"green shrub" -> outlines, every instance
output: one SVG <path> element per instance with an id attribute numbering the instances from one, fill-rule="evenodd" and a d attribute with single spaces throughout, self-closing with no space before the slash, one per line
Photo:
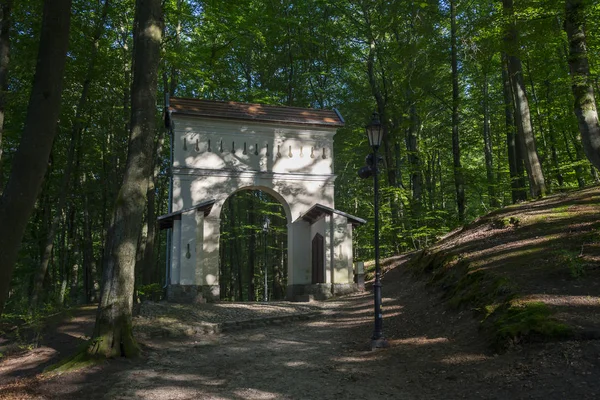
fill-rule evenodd
<path id="1" fill-rule="evenodd" d="M 493 321 L 493 343 L 495 347 L 501 349 L 506 347 L 509 343 L 513 343 L 525 340 L 540 339 L 545 340 L 569 337 L 572 333 L 571 328 L 567 325 L 559 321 L 552 317 L 554 313 L 545 303 L 539 302 L 528 302 L 519 304 L 515 303 L 496 309 L 490 316 Z"/>
<path id="2" fill-rule="evenodd" d="M 585 265 L 582 259 L 580 258 L 578 253 L 576 252 L 563 249 L 557 252 L 557 263 L 565 266 L 568 270 L 572 278 L 578 279 L 585 275 Z"/>
<path id="3" fill-rule="evenodd" d="M 159 301 L 163 299 L 164 295 L 164 291 L 159 283 L 155 283 L 143 286 L 138 289 L 138 293 L 141 301 Z"/>

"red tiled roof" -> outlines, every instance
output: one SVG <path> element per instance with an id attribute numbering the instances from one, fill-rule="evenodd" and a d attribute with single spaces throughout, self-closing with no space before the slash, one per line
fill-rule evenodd
<path id="1" fill-rule="evenodd" d="M 223 119 L 233 119 L 276 123 L 336 127 L 340 127 L 344 125 L 344 121 L 340 114 L 335 110 L 325 110 L 246 103 L 205 100 L 182 98 L 171 98 L 169 110 L 173 113 Z"/>

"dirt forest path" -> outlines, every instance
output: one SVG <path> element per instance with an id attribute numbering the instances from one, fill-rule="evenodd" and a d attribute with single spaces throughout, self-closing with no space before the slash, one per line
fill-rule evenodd
<path id="1" fill-rule="evenodd" d="M 142 341 L 145 348 L 144 357 L 136 361 L 117 361 L 101 367 L 31 382 L 30 398 L 47 399 L 375 399 L 590 399 L 600 398 L 600 342 L 592 341 L 533 344 L 515 348 L 502 355 L 493 355 L 482 341 L 470 311 L 459 313 L 445 310 L 439 303 L 438 296 L 397 267 L 384 276 L 384 331 L 391 344 L 391 348 L 372 352 L 367 350 L 372 327 L 372 298 L 369 292 L 325 303 L 322 315 L 308 320 L 209 336 L 172 340 L 158 339 Z"/>

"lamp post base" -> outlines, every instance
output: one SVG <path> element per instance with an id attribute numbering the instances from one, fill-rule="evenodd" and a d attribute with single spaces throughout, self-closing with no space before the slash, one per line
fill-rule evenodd
<path id="1" fill-rule="evenodd" d="M 373 339 L 372 339 L 370 343 L 371 345 L 371 351 L 373 351 L 378 348 L 386 348 L 390 347 L 389 343 L 388 343 L 387 339 L 383 338 Z"/>

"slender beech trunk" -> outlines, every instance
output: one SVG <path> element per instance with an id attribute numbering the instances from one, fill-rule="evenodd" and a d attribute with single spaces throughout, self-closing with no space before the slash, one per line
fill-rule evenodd
<path id="1" fill-rule="evenodd" d="M 95 273 L 95 262 L 93 250 L 92 223 L 90 216 L 89 195 L 86 189 L 86 181 L 87 177 L 85 173 L 81 176 L 81 184 L 83 195 L 83 235 L 81 239 L 83 250 L 83 284 L 85 299 L 85 303 L 91 303 L 94 296 L 93 293 Z"/>
<path id="2" fill-rule="evenodd" d="M 444 180 L 442 164 L 441 155 L 438 150 L 437 155 L 437 159 L 436 163 L 437 171 L 437 175 L 440 186 L 440 191 L 439 189 L 440 197 L 440 207 L 442 210 L 446 209 L 445 185 L 445 180 Z"/>
<path id="3" fill-rule="evenodd" d="M 578 183 L 578 187 L 581 188 L 585 187 L 585 181 L 583 177 L 583 170 L 579 162 L 580 161 L 577 149 L 577 146 L 574 146 L 576 154 L 574 156 L 569 144 L 573 141 L 569 139 L 566 130 L 562 129 L 562 137 L 565 145 L 565 149 L 570 162 L 575 165 L 574 169 L 576 178 Z"/>
<path id="4" fill-rule="evenodd" d="M 394 165 L 392 152 L 393 146 L 393 138 L 391 137 L 387 115 L 387 96 L 385 88 L 385 76 L 383 79 L 383 91 L 378 83 L 375 71 L 375 61 L 376 45 L 375 40 L 371 38 L 369 53 L 367 60 L 367 71 L 372 94 L 376 102 L 379 115 L 383 131 L 383 156 L 385 161 L 388 186 L 395 188 L 399 186 L 396 174 L 396 169 L 391 167 Z M 400 202 L 399 196 L 395 195 L 389 197 L 393 226 L 400 226 L 402 223 L 401 219 Z"/>
<path id="5" fill-rule="evenodd" d="M 526 90 L 523 78 L 521 59 L 518 56 L 519 49 L 518 38 L 518 34 L 513 6 L 513 0 L 503 0 L 503 6 L 505 15 L 509 21 L 505 34 L 504 41 L 507 48 L 508 58 L 508 66 L 515 104 L 516 119 L 519 136 L 518 135 L 519 142 L 523 155 L 528 176 L 531 196 L 535 198 L 544 196 L 546 192 L 546 187 L 543 172 L 537 151 Z"/>
<path id="6" fill-rule="evenodd" d="M 410 97 L 409 114 L 410 120 L 408 129 L 407 130 L 406 144 L 410 169 L 410 176 L 413 199 L 415 205 L 417 218 L 419 214 L 418 211 L 422 199 L 423 181 L 421 170 L 418 148 L 418 138 L 417 134 L 418 130 L 418 120 L 416 111 L 416 107 L 412 96 Z"/>
<path id="7" fill-rule="evenodd" d="M 153 171 L 148 184 L 146 215 L 145 221 L 146 229 L 145 227 L 146 235 L 142 239 L 144 242 L 141 247 L 143 250 L 140 255 L 139 260 L 139 265 L 136 265 L 136 270 L 141 272 L 142 284 L 147 285 L 153 283 L 157 268 L 157 261 L 155 258 L 155 252 L 157 236 L 156 203 L 156 187 L 160 170 L 160 164 L 158 161 L 163 148 L 165 136 L 165 130 L 161 129 L 155 144 L 154 154 L 157 154 L 153 162 Z M 167 91 L 168 85 L 165 72 L 163 76 L 163 89 Z M 170 91 L 169 95 L 174 95 Z"/>
<path id="8" fill-rule="evenodd" d="M 152 173 L 153 152 L 154 148 L 156 96 L 158 80 L 158 71 L 162 33 L 162 12 L 160 0 L 136 0 L 135 18 L 134 22 L 133 75 L 130 134 L 128 154 L 122 183 L 116 202 L 112 225 L 107 238 L 105 262 L 103 270 L 102 294 L 98 310 L 92 344 L 88 350 L 89 354 L 104 357 L 112 357 L 121 356 L 132 357 L 139 354 L 139 349 L 132 335 L 132 314 L 136 252 L 147 194 L 149 177 Z"/>
<path id="9" fill-rule="evenodd" d="M 232 249 L 235 254 L 235 261 L 237 276 L 237 289 L 239 293 L 239 297 L 236 297 L 237 300 L 242 301 L 244 300 L 243 295 L 243 272 L 242 265 L 240 257 L 240 246 L 241 236 L 240 232 L 242 228 L 238 222 L 237 224 L 237 219 L 240 215 L 239 203 L 239 199 L 236 195 L 235 197 L 230 198 L 230 202 L 232 209 L 232 225 L 237 232 L 233 237 L 233 240 L 229 243 L 232 243 Z"/>
<path id="10" fill-rule="evenodd" d="M 146 220 L 147 227 L 145 239 L 145 243 L 143 247 L 143 252 L 141 255 L 140 264 L 142 283 L 146 285 L 153 283 L 153 277 L 155 276 L 156 260 L 154 256 L 155 254 L 156 230 L 157 226 L 156 219 L 155 201 L 156 199 L 155 190 L 156 174 L 149 179 L 147 195 Z"/>
<path id="11" fill-rule="evenodd" d="M 93 77 L 97 58 L 100 38 L 104 30 L 110 0 L 105 0 L 101 17 L 97 23 L 91 45 L 85 79 L 82 86 L 82 90 L 77 104 L 74 121 L 72 126 L 70 142 L 67 154 L 67 160 L 61 180 L 60 189 L 58 195 L 56 210 L 49 230 L 47 236 L 41 261 L 35 276 L 31 300 L 29 305 L 30 311 L 34 310 L 37 306 L 44 278 L 46 274 L 52 251 L 57 228 L 66 203 L 68 192 L 69 194 L 70 181 L 74 166 L 76 145 L 80 140 L 83 128 L 83 122 L 88 98 L 89 90 Z"/>
<path id="12" fill-rule="evenodd" d="M 182 22 L 180 17 L 182 13 L 183 0 L 177 0 L 177 14 L 176 12 L 177 19 L 176 30 L 175 28 L 174 48 L 177 54 L 181 51 L 181 40 Z M 176 92 L 178 85 L 180 72 L 176 65 L 171 64 L 169 73 L 170 77 L 168 94 L 169 92 L 170 96 L 174 96 Z"/>
<path id="13" fill-rule="evenodd" d="M 569 56 L 568 60 L 572 79 L 572 90 L 574 98 L 574 111 L 577 118 L 585 155 L 596 168 L 600 168 L 600 127 L 594 92 L 590 76 L 585 29 L 585 0 L 565 0 L 566 17 L 565 22 L 565 30 L 567 34 L 569 43 Z"/>
<path id="14" fill-rule="evenodd" d="M 66 262 L 69 267 L 68 270 L 69 295 L 67 304 L 78 304 L 78 286 L 79 282 L 78 278 L 80 265 L 79 264 L 79 242 L 75 238 L 77 228 L 75 226 L 75 217 L 76 211 L 74 206 L 71 202 L 67 212 L 68 224 L 68 255 Z"/>
<path id="15" fill-rule="evenodd" d="M 425 175 L 425 182 L 428 194 L 428 206 L 429 210 L 435 210 L 436 206 L 435 201 L 436 193 L 435 186 L 436 188 L 435 177 L 435 152 L 432 154 L 430 154 L 427 160 L 427 167 Z"/>
<path id="16" fill-rule="evenodd" d="M 408 128 L 406 131 L 406 145 L 408 162 L 410 169 L 410 183 L 412 191 L 413 205 L 412 209 L 413 217 L 419 218 L 421 213 L 421 207 L 423 188 L 423 180 L 418 143 L 419 125 L 419 120 L 417 112 L 415 95 L 410 78 L 406 80 L 406 92 L 409 120 Z M 418 12 L 414 3 L 411 2 L 410 10 L 407 17 L 410 27 L 407 37 L 403 38 L 396 29 L 395 32 L 395 39 L 401 49 L 404 45 L 403 41 L 408 41 L 408 50 L 407 59 L 410 59 L 408 67 L 411 72 L 417 70 L 417 59 L 419 52 L 417 46 L 417 42 L 419 35 L 414 22 L 418 20 Z M 399 153 L 396 157 L 400 158 Z M 401 180 L 399 182 L 401 186 Z"/>
<path id="17" fill-rule="evenodd" d="M 256 292 L 255 277 L 255 261 L 256 239 L 256 234 L 254 227 L 256 224 L 254 208 L 254 191 L 248 191 L 244 193 L 245 195 L 246 208 L 248 215 L 248 224 L 251 230 L 249 238 L 248 253 L 247 257 L 248 263 L 248 274 L 249 278 L 248 283 L 248 301 L 254 301 Z"/>
<path id="18" fill-rule="evenodd" d="M 288 72 L 287 105 L 291 107 L 294 103 L 294 71 L 295 73 L 294 66 L 294 54 L 293 56 L 291 41 L 290 36 L 292 35 L 288 26 L 288 37 L 287 46 L 289 66 Z"/>
<path id="19" fill-rule="evenodd" d="M 564 178 L 560 170 L 560 164 L 557 151 L 557 144 L 556 131 L 550 119 L 550 114 L 551 113 L 547 112 L 547 117 L 546 121 L 548 126 L 548 133 L 550 146 L 552 165 L 559 187 L 562 187 L 564 183 Z M 551 86 L 549 81 L 545 81 L 546 91 L 546 98 L 548 103 L 547 110 L 551 108 L 552 101 L 551 96 Z"/>
<path id="20" fill-rule="evenodd" d="M 505 113 L 506 140 L 507 146 L 509 170 L 511 184 L 512 204 L 516 203 L 520 201 L 526 200 L 525 184 L 522 165 L 523 163 L 516 142 L 515 120 L 513 112 L 514 106 L 512 91 L 508 70 L 508 57 L 504 52 L 502 55 L 503 63 L 502 67 L 503 89 Z"/>
<path id="21" fill-rule="evenodd" d="M 10 49 L 10 19 L 12 0 L 1 0 L 0 3 L 0 194 L 1 196 L 3 186 L 2 159 L 2 142 L 4 126 L 6 98 L 6 93 L 8 89 L 8 72 Z"/>
<path id="22" fill-rule="evenodd" d="M 540 158 L 543 167 L 547 160 L 548 146 L 545 129 L 542 116 L 540 109 L 540 105 L 538 97 L 536 93 L 535 85 L 532 72 L 531 72 L 529 59 L 526 59 L 526 69 L 527 75 L 529 79 L 529 84 L 531 88 L 531 95 L 533 102 L 535 106 L 535 118 L 537 125 L 542 144 L 543 154 Z M 548 179 L 547 186 L 551 186 L 550 178 Z"/>
<path id="23" fill-rule="evenodd" d="M 499 207 L 498 199 L 496 197 L 493 164 L 493 150 L 490 125 L 489 104 L 489 89 L 488 76 L 487 72 L 484 72 L 483 92 L 483 99 L 482 103 L 483 109 L 483 128 L 484 150 L 486 169 L 488 192 L 489 202 L 490 206 L 494 208 Z"/>
<path id="24" fill-rule="evenodd" d="M 229 206 L 229 228 L 230 236 L 228 237 L 227 248 L 229 256 L 229 277 L 230 281 L 229 288 L 229 299 L 234 301 L 241 298 L 241 293 L 239 297 L 236 293 L 236 287 L 235 283 L 237 282 L 236 275 L 234 269 L 235 262 L 234 257 L 234 252 L 232 246 L 234 238 L 232 237 L 235 231 L 235 227 L 234 223 L 235 219 L 235 210 L 232 203 L 231 198 L 228 202 Z"/>
<path id="25" fill-rule="evenodd" d="M 452 80 L 452 141 L 453 163 L 454 176 L 458 217 L 459 223 L 464 223 L 465 217 L 465 198 L 464 179 L 461 162 L 459 130 L 459 93 L 458 72 L 457 49 L 457 36 L 456 13 L 456 0 L 450 0 L 451 22 L 451 58 Z"/>
<path id="26" fill-rule="evenodd" d="M 23 132 L 20 143 L 14 158 L 10 177 L 0 200 L 0 227 L 10 227 L 10 229 L 0 229 L 0 316 L 3 310 L 8 293 L 9 286 L 21 241 L 30 215 L 33 210 L 47 167 L 49 157 L 56 132 L 56 124 L 59 116 L 63 79 L 68 45 L 71 10 L 71 0 L 45 0 L 44 5 L 42 27 L 36 69 Z"/>

